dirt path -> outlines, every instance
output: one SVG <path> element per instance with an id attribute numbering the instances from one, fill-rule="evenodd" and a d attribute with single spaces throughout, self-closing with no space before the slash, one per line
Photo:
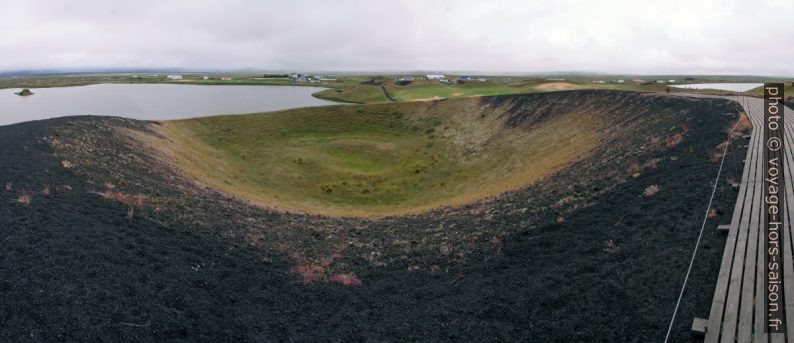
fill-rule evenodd
<path id="1" fill-rule="evenodd" d="M 394 102 L 398 101 L 396 99 L 392 97 L 392 96 L 385 87 L 381 85 L 380 88 L 382 89 L 384 96 L 390 100 L 390 101 Z"/>

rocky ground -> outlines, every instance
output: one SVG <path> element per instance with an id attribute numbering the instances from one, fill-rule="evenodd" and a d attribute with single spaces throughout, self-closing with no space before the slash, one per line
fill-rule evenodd
<path id="1" fill-rule="evenodd" d="M 717 99 L 691 99 L 621 92 L 583 91 L 586 96 L 613 96 L 618 101 L 643 101 L 660 108 L 659 116 L 638 125 L 631 115 L 604 136 L 610 144 L 538 184 L 479 203 L 406 217 L 374 219 L 336 218 L 270 211 L 218 193 L 184 177 L 162 156 L 131 138 L 129 130 L 148 131 L 148 123 L 110 117 L 74 117 L 0 126 L 0 238 L 0 340 L 7 341 L 424 341 L 657 341 L 664 337 L 700 226 L 718 166 L 714 154 L 740 110 L 737 104 Z M 725 239 L 715 226 L 728 223 L 737 192 L 725 181 L 739 177 L 745 152 L 740 134 L 731 146 L 713 210 L 674 331 L 676 342 L 693 340 L 688 330 L 694 316 L 707 316 Z M 514 101 L 516 126 L 543 110 L 528 105 L 527 96 L 486 98 L 482 101 Z"/>

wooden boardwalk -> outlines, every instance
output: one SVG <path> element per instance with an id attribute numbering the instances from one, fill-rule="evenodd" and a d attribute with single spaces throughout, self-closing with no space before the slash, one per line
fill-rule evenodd
<path id="1" fill-rule="evenodd" d="M 783 243 L 784 302 L 787 315 L 787 334 L 764 334 L 764 255 L 765 251 L 761 216 L 763 212 L 762 200 L 763 194 L 763 156 L 763 99 L 729 97 L 742 104 L 753 125 L 738 196 L 730 224 L 722 261 L 706 329 L 705 342 L 794 342 L 794 266 L 792 262 L 792 235 L 790 221 L 794 214 L 794 181 L 792 177 L 794 166 L 794 112 L 786 108 L 785 117 L 785 194 L 784 225 L 785 229 Z"/>

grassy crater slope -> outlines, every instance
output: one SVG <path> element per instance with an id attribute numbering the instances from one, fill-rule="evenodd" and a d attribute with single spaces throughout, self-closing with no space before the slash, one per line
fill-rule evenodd
<path id="1" fill-rule="evenodd" d="M 607 133 L 613 118 L 609 97 L 597 97 L 583 101 L 583 92 L 561 92 L 556 94 L 453 99 L 444 101 L 308 108 L 250 115 L 222 116 L 164 122 L 156 128 L 168 139 L 155 140 L 154 144 L 169 154 L 184 173 L 208 185 L 267 207 L 336 216 L 385 216 L 419 212 L 439 207 L 461 205 L 528 185 L 585 156 L 598 145 L 599 136 Z M 650 114 L 643 106 L 634 106 L 620 109 L 637 115 Z"/>

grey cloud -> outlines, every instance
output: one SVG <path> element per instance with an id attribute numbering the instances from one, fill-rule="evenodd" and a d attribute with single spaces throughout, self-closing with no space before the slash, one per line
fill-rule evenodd
<path id="1" fill-rule="evenodd" d="M 264 70 L 312 70 L 345 71 L 376 70 L 465 70 L 491 72 L 587 71 L 637 73 L 716 73 L 794 75 L 792 60 L 794 30 L 790 30 L 794 11 L 793 2 L 740 0 L 596 1 L 551 0 L 490 2 L 482 1 L 234 1 L 71 1 L 0 1 L 0 70 L 109 67 L 174 67 L 204 69 L 254 68 Z"/>

